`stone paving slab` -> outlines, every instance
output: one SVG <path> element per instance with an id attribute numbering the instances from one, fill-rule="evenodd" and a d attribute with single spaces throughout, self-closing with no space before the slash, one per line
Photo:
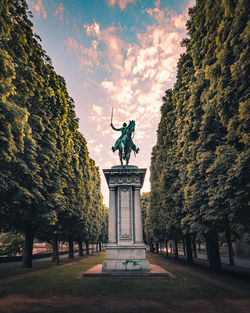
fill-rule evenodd
<path id="1" fill-rule="evenodd" d="M 82 277 L 93 277 L 114 278 L 158 278 L 173 279 L 177 278 L 175 276 L 160 266 L 154 264 L 150 264 L 150 270 L 149 272 L 143 271 L 118 271 L 106 272 L 102 272 L 102 264 L 98 264 L 88 270 L 84 273 L 83 273 Z"/>

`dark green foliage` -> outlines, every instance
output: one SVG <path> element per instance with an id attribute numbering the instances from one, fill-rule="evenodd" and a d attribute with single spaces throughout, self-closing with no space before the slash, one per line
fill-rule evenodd
<path id="1" fill-rule="evenodd" d="M 15 233 L 9 232 L 7 233 L 1 233 L 0 236 L 0 243 L 1 241 L 0 250 L 0 256 L 14 256 L 21 253 L 23 249 L 24 245 L 24 237 L 22 234 L 18 233 Z"/>
<path id="2" fill-rule="evenodd" d="M 2 0 L 0 8 L 0 99 L 0 205 L 0 227 L 5 231 L 13 230 L 25 234 L 24 266 L 31 266 L 31 258 L 34 235 L 49 241 L 56 231 L 62 239 L 77 239 L 84 233 L 83 239 L 91 235 L 95 241 L 100 236 L 102 219 L 106 222 L 103 210 L 99 173 L 93 162 L 89 157 L 86 141 L 78 130 L 78 120 L 75 113 L 73 100 L 68 95 L 65 80 L 54 71 L 51 61 L 42 48 L 38 36 L 33 33 L 32 24 L 28 16 L 26 0 Z M 88 219 L 92 224 L 88 225 Z"/>
<path id="3" fill-rule="evenodd" d="M 250 217 L 248 201 L 249 201 L 249 148 L 249 91 L 248 87 L 249 75 L 249 4 L 246 0 L 232 1 L 205 1 L 199 0 L 194 8 L 190 9 L 190 19 L 187 24 L 188 31 L 190 38 L 183 41 L 186 51 L 179 60 L 177 79 L 173 91 L 167 91 L 163 100 L 161 121 L 158 128 L 157 143 L 152 152 L 151 175 L 151 196 L 149 213 L 151 226 L 151 234 L 156 242 L 171 239 L 178 239 L 182 236 L 186 236 L 198 234 L 205 237 L 209 254 L 210 265 L 213 270 L 220 270 L 218 243 L 218 233 L 236 233 L 240 230 L 245 229 L 249 231 Z"/>

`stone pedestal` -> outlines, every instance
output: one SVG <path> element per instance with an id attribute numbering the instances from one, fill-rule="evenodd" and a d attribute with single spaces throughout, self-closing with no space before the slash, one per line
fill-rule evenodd
<path id="1" fill-rule="evenodd" d="M 108 243 L 106 246 L 106 259 L 103 263 L 102 268 L 102 272 L 127 271 L 150 271 L 150 265 L 146 258 L 145 253 L 146 248 L 143 239 L 142 222 L 140 196 L 140 190 L 143 184 L 146 171 L 146 169 L 140 169 L 136 166 L 114 166 L 110 169 L 104 169 L 103 171 L 109 187 L 109 214 L 108 237 Z"/>

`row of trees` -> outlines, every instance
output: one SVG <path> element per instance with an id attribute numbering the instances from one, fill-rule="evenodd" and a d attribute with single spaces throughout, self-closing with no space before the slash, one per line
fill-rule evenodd
<path id="1" fill-rule="evenodd" d="M 232 263 L 232 254 L 231 235 L 250 230 L 249 189 L 249 102 L 249 91 L 248 87 L 249 77 L 249 3 L 245 0 L 222 1 L 218 0 L 198 0 L 195 7 L 189 10 L 190 19 L 187 24 L 189 37 L 182 42 L 187 51 L 180 57 L 176 84 L 172 90 L 166 90 L 161 111 L 161 120 L 158 127 L 157 142 L 153 149 L 151 163 L 151 193 L 143 201 L 149 205 L 146 205 L 145 234 L 148 243 L 185 239 L 187 250 L 187 261 L 193 263 L 191 237 L 202 236 L 206 242 L 208 257 L 211 269 L 217 272 L 221 269 L 218 241 L 218 234 L 224 233 L 228 243 Z"/>
<path id="2" fill-rule="evenodd" d="M 105 240 L 107 229 L 107 210 L 103 204 L 100 189 L 100 175 L 94 161 L 89 157 L 86 140 L 78 130 L 78 121 L 75 112 L 73 99 L 68 95 L 64 79 L 55 72 L 50 59 L 42 48 L 39 36 L 33 33 L 32 24 L 28 17 L 32 17 L 24 0 L 0 0 L 0 155 L 0 230 L 19 232 L 25 234 L 25 245 L 23 253 L 23 266 L 32 266 L 32 251 L 34 237 L 49 241 L 52 237 L 56 242 L 58 235 L 69 242 L 70 256 L 73 257 L 73 241 L 79 242 L 80 250 L 83 240 L 87 243 L 91 241 Z"/>

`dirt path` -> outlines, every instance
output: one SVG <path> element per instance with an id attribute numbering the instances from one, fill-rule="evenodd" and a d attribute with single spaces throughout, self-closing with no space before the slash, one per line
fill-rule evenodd
<path id="1" fill-rule="evenodd" d="M 50 297 L 44 297 L 40 298 L 34 297 L 29 297 L 22 295 L 10 295 L 1 300 L 1 304 L 0 313 L 77 313 L 81 312 L 88 313 L 173 313 L 232 313 L 249 313 L 249 299 L 220 299 L 216 300 L 212 303 L 208 300 L 204 299 L 188 300 L 181 300 L 175 299 L 171 301 L 155 301 L 147 299 L 132 299 L 111 296 L 107 295 L 105 297 L 96 295 L 92 297 L 77 296 L 71 295 L 64 295 L 63 298 L 58 295 Z"/>
<path id="2" fill-rule="evenodd" d="M 249 296 L 250 298 L 250 282 L 241 280 L 236 278 L 229 277 L 228 275 L 224 274 L 218 274 L 210 272 L 206 269 L 198 268 L 198 267 L 179 264 L 174 261 L 165 258 L 164 256 L 152 254 L 157 258 L 157 263 L 162 266 L 167 265 L 168 268 L 171 272 L 171 268 L 174 269 L 181 270 L 192 274 L 200 278 L 201 278 L 226 289 L 232 291 L 237 294 L 244 296 Z"/>

